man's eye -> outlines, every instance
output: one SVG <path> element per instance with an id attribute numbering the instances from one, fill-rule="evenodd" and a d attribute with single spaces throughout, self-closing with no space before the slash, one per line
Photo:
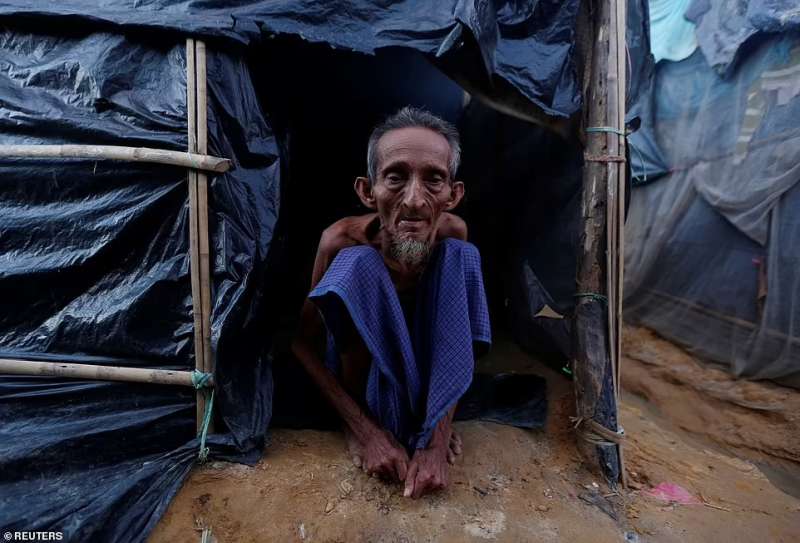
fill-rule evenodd
<path id="1" fill-rule="evenodd" d="M 400 175 L 396 174 L 389 174 L 386 178 L 387 182 L 392 183 L 399 183 L 403 181 L 402 177 Z"/>

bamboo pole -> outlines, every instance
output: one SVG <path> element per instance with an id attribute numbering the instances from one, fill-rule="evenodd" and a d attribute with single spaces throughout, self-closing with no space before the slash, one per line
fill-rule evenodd
<path id="1" fill-rule="evenodd" d="M 211 292 L 208 199 L 208 176 L 202 172 L 197 172 L 198 232 L 198 246 L 200 281 L 201 314 L 203 335 L 202 339 L 204 354 L 203 358 L 204 372 L 213 373 L 214 366 L 211 339 Z M 207 58 L 205 42 L 196 41 L 196 59 L 197 120 L 196 124 L 197 134 L 197 152 L 206 153 L 208 148 L 207 129 Z M 209 425 L 208 431 L 213 433 L 213 418 Z"/>
<path id="2" fill-rule="evenodd" d="M 619 298 L 617 268 L 620 236 L 617 208 L 620 201 L 619 183 L 625 181 L 619 167 L 624 167 L 623 137 L 614 132 L 624 130 L 624 88 L 620 90 L 620 74 L 624 69 L 624 24 L 620 25 L 618 0 L 600 0 L 592 4 L 592 46 L 588 85 L 584 85 L 585 125 L 601 131 L 586 134 L 582 205 L 583 229 L 578 257 L 577 280 L 578 297 L 576 301 L 573 334 L 574 347 L 573 362 L 578 422 L 579 448 L 587 459 L 593 459 L 609 482 L 616 483 L 622 476 L 620 440 L 607 440 L 594 429 L 599 425 L 615 434 L 619 432 L 617 402 L 617 362 L 619 354 L 617 307 Z M 623 57 L 622 63 L 618 60 L 621 52 Z"/>
<path id="3" fill-rule="evenodd" d="M 606 163 L 608 179 L 606 186 L 606 268 L 606 280 L 608 331 L 609 337 L 608 344 L 611 363 L 615 398 L 618 390 L 616 369 L 617 361 L 617 349 L 616 290 L 616 279 L 614 271 L 616 267 L 617 243 L 616 229 L 617 223 L 616 207 L 618 203 L 618 182 L 619 172 L 618 163 Z M 607 112 L 606 125 L 619 130 L 618 90 L 619 86 L 619 66 L 617 62 L 618 46 L 618 20 L 616 10 L 617 0 L 609 0 L 611 4 L 608 22 L 608 51 L 606 81 L 606 108 Z M 619 156 L 619 135 L 607 131 L 596 136 L 606 139 L 606 154 Z"/>
<path id="4" fill-rule="evenodd" d="M 776 341 L 784 342 L 791 346 L 800 346 L 800 337 L 786 334 L 776 329 L 757 324 L 756 323 L 721 313 L 712 309 L 682 298 L 670 295 L 664 292 L 646 288 L 643 292 L 656 297 L 660 298 L 663 303 L 670 303 L 682 306 L 686 309 L 724 322 L 731 326 L 744 328 L 751 332 L 758 332 Z"/>
<path id="5" fill-rule="evenodd" d="M 189 220 L 189 243 L 190 273 L 194 330 L 195 369 L 199 371 L 205 372 L 204 328 L 203 324 L 200 280 L 199 233 L 198 208 L 197 172 L 189 170 L 188 175 Z M 187 131 L 189 152 L 197 152 L 196 108 L 197 98 L 196 85 L 197 81 L 195 47 L 195 40 L 187 39 L 186 49 L 187 69 Z M 196 427 L 199 433 L 201 429 L 206 407 L 206 401 L 204 393 L 198 389 L 196 397 Z"/>
<path id="6" fill-rule="evenodd" d="M 614 165 L 617 171 L 616 180 L 616 200 L 614 204 L 614 220 L 615 250 L 613 266 L 609 271 L 610 289 L 615 292 L 612 319 L 614 323 L 615 336 L 613 336 L 615 357 L 613 367 L 616 405 L 619 404 L 621 385 L 622 341 L 623 325 L 622 314 L 624 263 L 624 237 L 627 166 L 625 162 L 618 162 Z M 618 79 L 616 100 L 617 128 L 624 133 L 626 129 L 627 79 L 627 42 L 626 38 L 627 0 L 615 0 L 616 32 L 610 37 L 616 40 L 615 57 Z M 618 442 L 619 469 L 620 477 L 623 487 L 627 488 L 628 484 L 623 442 Z M 626 158 L 627 139 L 616 134 L 617 155 Z M 617 414 L 617 432 L 622 432 L 622 427 Z"/>
<path id="7" fill-rule="evenodd" d="M 188 386 L 194 388 L 194 384 L 191 371 L 180 371 L 126 367 L 35 361 L 19 359 L 8 359 L 2 358 L 0 362 L 0 374 L 43 376 L 95 380 L 149 383 Z M 213 377 L 209 384 L 213 384 Z"/>
<path id="8" fill-rule="evenodd" d="M 188 153 L 143 147 L 135 147 L 100 145 L 0 145 L 0 158 L 77 158 L 99 160 L 113 160 L 133 162 L 162 164 L 207 171 L 218 173 L 223 173 L 229 170 L 231 166 L 230 160 L 193 152 Z"/>
<path id="9" fill-rule="evenodd" d="M 623 314 L 622 308 L 624 296 L 623 288 L 624 280 L 625 214 L 627 183 L 627 167 L 621 163 L 618 177 L 617 234 L 617 247 L 616 286 L 617 292 L 616 297 L 617 343 L 617 351 L 618 355 L 616 367 L 617 385 L 617 400 L 621 386 L 621 381 Z M 618 27 L 619 31 L 617 35 L 619 53 L 617 58 L 620 81 L 619 86 L 619 126 L 624 130 L 626 126 L 627 84 L 627 70 L 628 66 L 627 57 L 627 2 L 621 0 L 617 5 Z M 627 140 L 623 138 L 618 138 L 619 154 L 627 157 Z M 627 487 L 626 472 L 624 468 L 624 460 L 621 460 L 622 467 L 623 483 Z"/>

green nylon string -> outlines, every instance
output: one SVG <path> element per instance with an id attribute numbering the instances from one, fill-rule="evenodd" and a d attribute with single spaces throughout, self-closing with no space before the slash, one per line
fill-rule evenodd
<path id="1" fill-rule="evenodd" d="M 641 151 L 635 146 L 628 141 L 628 147 L 633 149 L 638 157 L 643 170 L 645 172 L 642 178 L 641 178 L 635 176 L 631 183 L 636 186 L 647 184 L 647 177 L 645 169 L 644 157 Z M 597 127 L 589 127 L 584 130 L 588 133 L 613 133 L 624 137 L 629 140 L 629 133 L 625 131 L 612 127 L 604 126 L 599 126 Z"/>
<path id="2" fill-rule="evenodd" d="M 195 369 L 192 373 L 192 383 L 196 389 L 200 389 L 209 387 L 213 386 L 211 384 L 212 373 L 205 373 Z"/>
<path id="3" fill-rule="evenodd" d="M 206 445 L 206 441 L 208 430 L 210 424 L 213 407 L 215 389 L 211 389 L 210 395 L 207 399 L 204 417 L 202 426 L 198 436 L 200 439 L 200 445 L 198 457 L 198 461 L 202 463 L 206 462 L 209 453 L 209 449 Z M 203 394 L 208 395 L 207 391 L 204 389 Z"/>
<path id="4" fill-rule="evenodd" d="M 200 430 L 197 435 L 200 439 L 200 447 L 198 457 L 198 462 L 203 463 L 207 460 L 209 449 L 205 444 L 213 410 L 214 390 L 211 382 L 212 374 L 194 370 L 192 373 L 192 383 L 197 390 L 202 390 L 202 394 L 207 398 L 203 422 Z M 212 388 L 209 396 L 208 392 L 208 388 Z"/>
<path id="5" fill-rule="evenodd" d="M 614 133 L 622 136 L 627 137 L 628 134 L 623 130 L 618 129 L 613 127 L 603 126 L 596 127 L 589 127 L 584 130 L 588 133 Z"/>
<path id="6" fill-rule="evenodd" d="M 603 303 L 608 304 L 608 299 L 606 296 L 596 293 L 587 292 L 585 293 L 575 293 L 573 297 L 582 298 L 587 298 L 591 299 L 595 301 L 599 301 Z"/>

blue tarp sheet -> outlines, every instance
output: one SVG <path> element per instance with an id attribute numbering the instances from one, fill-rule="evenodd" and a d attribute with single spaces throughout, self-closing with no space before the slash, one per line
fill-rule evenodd
<path id="1" fill-rule="evenodd" d="M 641 168 L 636 151 L 630 156 L 640 181 L 646 172 L 652 182 L 661 173 L 660 179 L 634 190 L 626 237 L 626 317 L 651 327 L 707 358 L 727 364 L 734 375 L 800 384 L 800 305 L 800 281 L 797 245 L 800 234 L 797 221 L 800 183 L 800 33 L 787 32 L 761 35 L 750 42 L 748 51 L 728 73 L 722 74 L 712 67 L 701 49 L 683 61 L 658 63 L 653 86 L 640 94 L 636 107 L 647 112 L 641 130 L 630 137 L 631 145 L 644 144 L 645 168 Z"/>

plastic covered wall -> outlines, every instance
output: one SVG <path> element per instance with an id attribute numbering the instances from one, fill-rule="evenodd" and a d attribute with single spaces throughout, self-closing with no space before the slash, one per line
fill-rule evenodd
<path id="1" fill-rule="evenodd" d="M 773 379 L 800 386 L 800 224 L 797 220 L 800 202 L 800 39 L 785 2 L 724 3 L 711 1 L 701 20 L 696 14 L 698 50 L 681 62 L 659 62 L 652 87 L 642 89 L 634 108 L 642 112 L 642 129 L 631 137 L 633 167 L 640 186 L 634 189 L 626 237 L 626 315 L 629 320 L 646 325 L 704 357 L 727 364 L 736 376 Z M 750 32 L 747 47 L 741 47 L 742 39 L 725 33 L 734 27 L 721 21 L 745 16 L 740 11 L 746 7 L 747 19 L 766 28 L 783 5 L 785 31 L 771 34 Z M 725 51 L 732 52 L 723 61 L 718 57 Z M 713 41 L 716 52 L 708 50 Z"/>
<path id="2" fill-rule="evenodd" d="M 189 277 L 187 170 L 134 163 L 77 160 L 4 159 L 0 164 L 0 357 L 180 369 L 194 369 L 192 307 Z M 197 456 L 194 390 L 175 387 L 2 375 L 0 382 L 0 525 L 3 530 L 49 530 L 62 532 L 66 541 L 122 541 L 143 539 L 163 512 Z M 233 159 L 235 169 L 211 181 L 210 199 L 213 252 L 213 340 L 217 354 L 217 412 L 223 434 L 212 438 L 212 455 L 247 461 L 262 449 L 271 409 L 271 374 L 259 351 L 267 345 L 259 309 L 266 261 L 279 204 L 279 172 L 276 143 L 259 108 L 245 65 L 238 58 L 209 49 L 209 153 Z M 94 33 L 57 36 L 4 31 L 0 35 L 0 141 L 5 144 L 94 144 L 144 146 L 176 150 L 187 149 L 185 40 L 134 39 L 116 34 Z"/>

